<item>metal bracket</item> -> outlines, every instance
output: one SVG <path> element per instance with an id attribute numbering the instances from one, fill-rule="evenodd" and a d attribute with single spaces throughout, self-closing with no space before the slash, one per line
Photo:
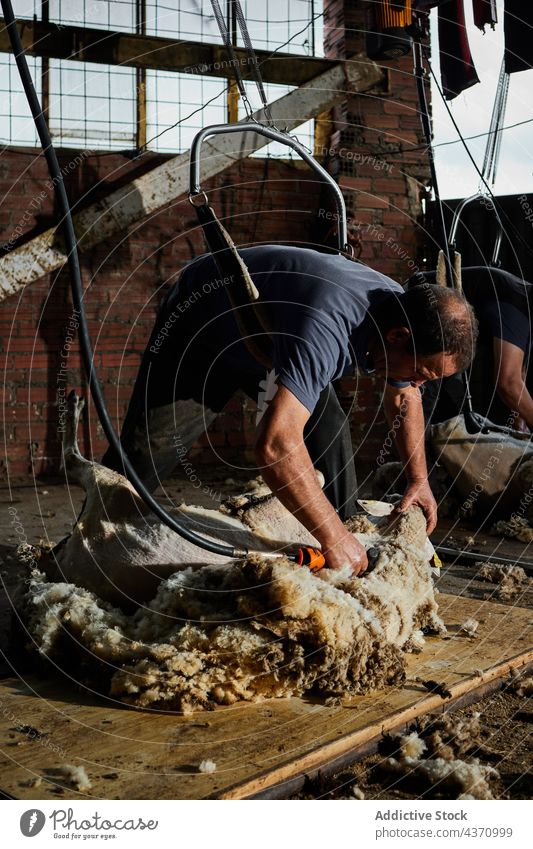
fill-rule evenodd
<path id="1" fill-rule="evenodd" d="M 482 201 L 486 209 L 495 213 L 494 214 L 498 225 L 498 229 L 490 263 L 491 267 L 499 267 L 500 264 L 499 257 L 503 236 L 503 226 L 493 201 L 490 197 L 482 192 L 477 193 L 465 199 L 459 204 L 455 210 L 449 235 L 449 243 L 455 250 L 456 244 L 456 237 L 459 223 L 462 215 L 467 206 L 477 201 Z"/>
<path id="2" fill-rule="evenodd" d="M 347 220 L 345 202 L 340 188 L 333 178 L 317 161 L 307 149 L 294 138 L 276 129 L 254 122 L 244 122 L 236 124 L 211 125 L 199 131 L 191 144 L 190 157 L 190 182 L 189 199 L 203 193 L 200 182 L 201 147 L 204 141 L 213 136 L 235 133 L 253 132 L 285 145 L 295 151 L 310 167 L 333 191 L 337 210 L 338 232 L 338 248 L 340 253 L 349 253 L 350 249 L 347 236 Z"/>

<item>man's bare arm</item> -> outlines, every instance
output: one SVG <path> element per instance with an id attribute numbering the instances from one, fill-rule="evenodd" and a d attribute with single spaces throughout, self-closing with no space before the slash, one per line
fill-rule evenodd
<path id="1" fill-rule="evenodd" d="M 524 361 L 524 351 L 519 347 L 505 340 L 493 338 L 494 366 L 496 387 L 498 394 L 504 403 L 512 410 L 516 410 L 525 421 L 530 430 L 533 430 L 533 399 L 527 388 L 523 377 Z"/>
<path id="2" fill-rule="evenodd" d="M 331 568 L 339 568 L 348 563 L 355 574 L 363 573 L 367 566 L 366 550 L 345 527 L 330 502 L 320 488 L 312 462 L 303 440 L 304 427 L 311 414 L 286 387 L 280 386 L 260 422 L 255 449 L 255 455 L 265 481 L 279 499 L 318 540 L 326 557 L 327 565 Z"/>
<path id="3" fill-rule="evenodd" d="M 397 388 L 386 384 L 384 395 L 384 409 L 389 426 L 396 436 L 395 444 L 408 482 L 402 501 L 397 505 L 396 512 L 403 512 L 413 504 L 419 504 L 426 517 L 428 534 L 434 530 L 437 520 L 437 505 L 429 485 L 424 440 L 424 418 L 419 387 Z"/>

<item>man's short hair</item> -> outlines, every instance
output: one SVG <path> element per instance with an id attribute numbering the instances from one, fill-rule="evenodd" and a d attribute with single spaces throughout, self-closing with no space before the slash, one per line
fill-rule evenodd
<path id="1" fill-rule="evenodd" d="M 376 323 L 382 335 L 392 328 L 406 327 L 412 332 L 407 350 L 418 356 L 427 356 L 443 352 L 455 357 L 457 370 L 462 371 L 469 365 L 473 357 L 478 334 L 478 323 L 471 305 L 462 295 L 450 288 L 433 284 L 423 283 L 407 290 L 400 295 L 386 298 L 379 306 L 375 314 Z"/>

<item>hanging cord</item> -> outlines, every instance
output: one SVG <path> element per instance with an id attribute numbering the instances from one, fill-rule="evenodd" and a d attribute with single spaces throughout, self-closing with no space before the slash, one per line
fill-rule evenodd
<path id="1" fill-rule="evenodd" d="M 426 52 L 425 58 L 436 88 L 439 94 L 460 141 L 467 155 L 488 195 L 492 201 L 494 212 L 500 226 L 504 229 L 502 219 L 504 219 L 516 237 L 517 240 L 522 243 L 528 253 L 533 253 L 531 247 L 526 241 L 504 210 L 498 209 L 495 196 L 485 178 L 479 168 L 463 136 L 440 86 L 428 56 Z M 520 261 L 513 244 L 512 240 L 508 236 L 507 240 L 518 266 L 520 267 Z"/>
<path id="2" fill-rule="evenodd" d="M 268 102 L 257 58 L 249 33 L 240 2 L 236 0 L 231 1 L 235 14 L 248 55 L 248 63 L 251 67 L 254 80 L 258 91 L 266 121 L 271 126 L 275 126 Z M 254 120 L 252 107 L 247 96 L 245 84 L 241 73 L 239 61 L 236 55 L 227 24 L 218 0 L 210 0 L 221 35 L 224 44 L 228 52 L 238 89 L 249 120 Z"/>
<path id="3" fill-rule="evenodd" d="M 505 60 L 502 59 L 495 98 L 485 152 L 483 164 L 481 171 L 483 179 L 491 182 L 492 186 L 495 185 L 501 148 L 502 134 L 505 117 L 509 87 L 510 76 L 505 70 Z"/>
<path id="4" fill-rule="evenodd" d="M 223 14 L 219 4 L 218 0 L 210 0 L 213 10 L 220 32 L 222 39 L 230 58 L 230 64 L 232 68 L 237 86 L 248 118 L 252 120 L 252 108 L 248 98 L 243 78 L 240 69 L 239 61 L 235 52 L 231 37 Z"/>
<path id="5" fill-rule="evenodd" d="M 252 68 L 252 71 L 261 100 L 265 116 L 269 125 L 274 126 L 273 118 L 271 112 L 267 99 L 257 57 L 251 41 L 249 33 L 242 9 L 240 0 L 233 0 L 237 19 L 246 49 L 247 49 Z"/>
<path id="6" fill-rule="evenodd" d="M 425 88 L 425 73 L 423 63 L 424 53 L 420 38 L 413 39 L 414 67 L 422 128 L 424 133 L 432 183 L 438 210 L 440 232 L 437 241 L 440 247 L 439 255 L 442 259 L 449 285 L 460 290 L 460 273 L 457 266 L 455 255 L 452 262 L 451 251 L 449 243 L 442 199 L 439 190 L 432 141 L 431 124 Z M 465 423 L 469 432 L 479 432 L 482 428 L 476 420 L 472 402 L 470 383 L 467 373 L 463 370 L 462 378 L 465 394 Z"/>
<path id="7" fill-rule="evenodd" d="M 68 198 L 63 180 L 63 176 L 40 103 L 35 90 L 18 30 L 11 0 L 0 0 L 11 44 L 23 86 L 43 149 L 61 216 L 61 224 L 67 252 L 67 261 L 71 282 L 73 303 L 79 314 L 79 340 L 81 354 L 95 408 L 109 443 L 121 459 L 126 476 L 145 503 L 162 522 L 179 535 L 198 547 L 229 558 L 246 556 L 247 552 L 209 540 L 182 525 L 157 502 L 146 488 L 125 453 L 109 416 L 95 369 L 91 340 L 88 329 L 84 303 L 84 296 L 76 237 Z"/>
<path id="8" fill-rule="evenodd" d="M 515 436 L 519 435 L 517 431 L 505 426 L 495 424 L 477 413 L 473 409 L 469 383 L 467 373 L 462 372 L 466 395 L 465 400 L 466 408 L 464 416 L 466 428 L 469 433 L 487 432 L 494 431 L 508 435 Z M 464 139 L 437 79 L 426 51 L 424 51 L 426 61 L 436 88 L 444 104 L 450 119 L 467 154 L 491 200 L 496 218 L 503 231 L 503 224 L 498 210 L 496 206 L 496 199 L 485 178 L 474 159 Z M 512 223 L 513 228 L 520 238 L 526 244 Z M 515 257 L 518 263 L 518 258 L 515 251 Z"/>

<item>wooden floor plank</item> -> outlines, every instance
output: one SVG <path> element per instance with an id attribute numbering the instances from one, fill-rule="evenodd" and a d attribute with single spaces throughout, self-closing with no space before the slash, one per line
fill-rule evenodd
<path id="1" fill-rule="evenodd" d="M 532 611 L 439 593 L 440 612 L 449 630 L 448 639 L 428 638 L 424 652 L 410 657 L 406 685 L 345 701 L 342 706 L 325 706 L 321 701 L 310 699 L 271 700 L 260 704 L 241 704 L 187 717 L 165 713 L 135 711 L 80 691 L 67 681 L 30 675 L 24 681 L 10 677 L 0 685 L 0 790 L 24 799 L 68 798 L 246 798 L 351 751 L 391 727 L 442 706 L 442 698 L 428 693 L 414 678 L 434 679 L 446 684 L 455 698 L 533 660 Z M 58 781 L 46 771 L 65 763 L 85 766 L 93 787 L 85 793 L 58 787 Z M 479 620 L 479 636 L 473 639 L 459 634 L 460 624 L 469 616 Z M 48 735 L 37 741 L 14 729 L 18 725 L 32 726 Z M 199 763 L 207 758 L 217 763 L 216 773 L 199 773 Z M 34 775 L 44 779 L 38 788 L 24 785 Z"/>

